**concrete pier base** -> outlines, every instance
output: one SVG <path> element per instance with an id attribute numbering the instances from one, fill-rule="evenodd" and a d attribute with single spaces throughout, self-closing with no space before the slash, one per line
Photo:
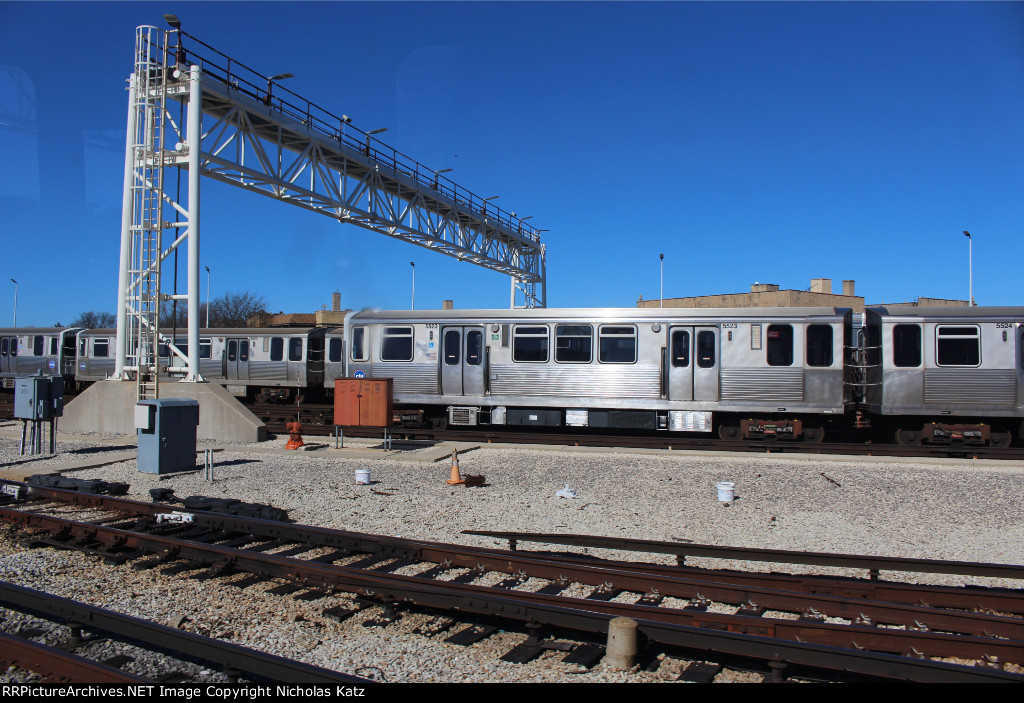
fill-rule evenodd
<path id="1" fill-rule="evenodd" d="M 266 440 L 266 426 L 224 388 L 212 383 L 165 382 L 160 385 L 161 398 L 190 398 L 200 403 L 198 438 L 205 440 L 252 442 Z M 111 434 L 135 435 L 134 412 L 136 401 L 136 384 L 131 381 L 104 381 L 95 383 L 66 406 L 59 424 L 60 430 L 71 432 L 93 432 Z"/>

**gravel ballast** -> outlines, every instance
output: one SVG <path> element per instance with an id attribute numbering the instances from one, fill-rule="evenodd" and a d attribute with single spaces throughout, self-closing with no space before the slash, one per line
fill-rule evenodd
<path id="1" fill-rule="evenodd" d="M 493 539 L 460 534 L 463 529 L 584 534 L 749 547 L 1024 564 L 1023 466 L 1016 462 L 971 461 L 865 460 L 769 455 L 699 455 L 681 452 L 496 446 L 463 447 L 458 454 L 462 473 L 485 475 L 485 487 L 448 486 L 452 460 L 434 448 L 386 454 L 367 441 L 346 440 L 347 449 L 283 452 L 284 438 L 256 445 L 222 445 L 215 454 L 214 482 L 205 481 L 202 470 L 160 478 L 137 471 L 134 459 L 124 459 L 134 439 L 61 435 L 56 457 L 21 457 L 12 431 L 0 434 L 0 472 L 46 473 L 109 459 L 122 461 L 66 472 L 68 476 L 131 483 L 128 497 L 148 501 L 150 488 L 172 488 L 178 497 L 205 495 L 272 504 L 302 524 L 479 546 L 508 546 Z M 563 653 L 550 652 L 525 666 L 497 659 L 525 638 L 519 631 L 500 632 L 468 649 L 410 633 L 430 617 L 411 613 L 386 629 L 361 626 L 380 612 L 366 611 L 337 624 L 322 612 L 345 601 L 342 596 L 307 602 L 266 594 L 267 585 L 240 590 L 219 580 L 197 581 L 106 565 L 96 558 L 48 549 L 26 550 L 5 527 L 0 549 L 0 579 L 160 622 L 182 622 L 181 627 L 331 669 L 396 682 L 673 681 L 679 670 L 666 665 L 653 672 L 619 672 L 601 665 L 589 670 L 559 662 Z M 882 572 L 882 579 L 1020 587 L 1018 582 Z M 675 557 L 588 549 L 588 554 L 672 563 Z M 717 500 L 716 482 L 735 482 L 735 499 L 728 507 Z M 370 469 L 371 485 L 356 485 L 355 470 Z M 7 613 L 3 627 L 8 631 L 26 618 Z M 555 496 L 566 484 L 579 495 L 574 500 Z M 203 680 L 217 680 L 218 673 L 197 670 L 189 673 Z M 692 558 L 688 564 L 718 566 L 723 563 Z M 13 669 L 3 679 L 21 680 Z M 817 568 L 818 573 L 852 573 Z M 151 674 L 141 656 L 140 671 Z M 543 548 L 522 542 L 520 549 Z"/>

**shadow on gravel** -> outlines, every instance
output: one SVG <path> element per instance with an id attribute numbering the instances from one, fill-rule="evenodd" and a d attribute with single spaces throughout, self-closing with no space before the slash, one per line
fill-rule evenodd
<path id="1" fill-rule="evenodd" d="M 59 453 L 68 454 L 93 454 L 102 452 L 115 451 L 135 450 L 138 447 L 134 444 L 129 444 L 125 445 L 106 446 L 96 447 L 85 447 L 68 450 L 63 450 Z"/>

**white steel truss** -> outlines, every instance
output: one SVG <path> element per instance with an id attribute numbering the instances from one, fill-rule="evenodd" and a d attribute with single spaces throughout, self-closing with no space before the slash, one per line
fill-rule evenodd
<path id="1" fill-rule="evenodd" d="M 540 232 L 515 215 L 470 192 L 349 124 L 347 116 L 338 117 L 278 86 L 274 78 L 265 78 L 178 29 L 166 31 L 143 25 L 136 32 L 135 72 L 131 76 L 126 152 L 115 378 L 138 380 L 140 398 L 157 397 L 161 345 L 186 364 L 168 367 L 188 381 L 203 381 L 199 371 L 199 178 L 206 176 L 509 275 L 512 279 L 512 303 L 517 289 L 523 291 L 526 308 L 545 306 L 545 248 L 540 241 Z M 182 352 L 159 329 L 160 301 L 174 298 L 188 301 L 188 348 Z M 160 286 L 161 261 L 184 242 L 188 243 L 188 295 L 163 295 Z M 164 170 L 168 165 L 188 169 L 187 203 L 181 203 L 164 188 Z M 184 49 L 182 36 L 206 50 L 208 58 Z M 164 230 L 177 231 L 168 248 L 162 248 Z M 171 104 L 183 107 L 176 120 Z"/>

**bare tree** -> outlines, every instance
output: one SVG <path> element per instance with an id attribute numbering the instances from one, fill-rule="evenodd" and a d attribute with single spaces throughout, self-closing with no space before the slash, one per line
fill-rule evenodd
<path id="1" fill-rule="evenodd" d="M 265 298 L 248 290 L 240 293 L 229 292 L 211 301 L 210 306 L 210 325 L 216 327 L 245 327 L 250 316 L 259 312 L 265 312 L 266 304 Z"/>
<path id="2" fill-rule="evenodd" d="M 116 317 L 113 313 L 89 311 L 81 313 L 78 318 L 73 321 L 70 326 L 75 327 L 83 327 L 89 329 L 105 328 L 114 327 L 116 324 Z"/>

